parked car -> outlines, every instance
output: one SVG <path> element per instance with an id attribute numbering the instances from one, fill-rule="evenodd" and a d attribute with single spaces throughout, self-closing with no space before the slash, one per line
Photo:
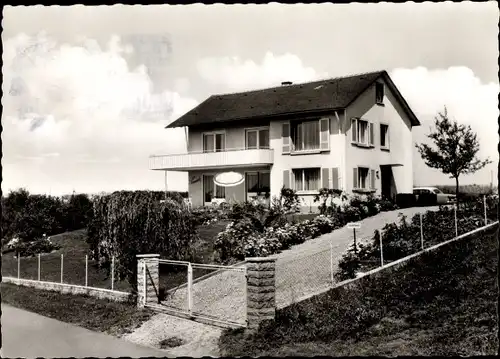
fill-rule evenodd
<path id="1" fill-rule="evenodd" d="M 416 197 L 417 202 L 418 202 L 418 198 L 420 194 L 435 194 L 436 196 L 436 205 L 439 205 L 455 203 L 456 197 L 456 195 L 443 193 L 442 191 L 435 187 L 417 187 L 413 189 L 413 193 Z"/>

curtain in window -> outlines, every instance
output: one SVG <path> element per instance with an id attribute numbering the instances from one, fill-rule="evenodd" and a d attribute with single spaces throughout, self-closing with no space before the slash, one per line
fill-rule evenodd
<path id="1" fill-rule="evenodd" d="M 216 134 L 215 142 L 216 140 L 215 147 L 217 152 L 220 152 L 225 150 L 225 134 Z"/>
<path id="2" fill-rule="evenodd" d="M 366 144 L 367 142 L 368 144 L 367 137 L 367 129 L 368 125 L 367 122 L 358 120 L 358 142 Z"/>
<path id="3" fill-rule="evenodd" d="M 319 121 L 309 121 L 301 123 L 297 127 L 297 137 L 296 150 L 310 150 L 319 149 L 320 142 Z"/>
<path id="4" fill-rule="evenodd" d="M 213 152 L 214 150 L 214 135 L 212 134 L 208 135 L 204 135 L 203 138 L 203 148 L 204 152 Z"/>
<path id="5" fill-rule="evenodd" d="M 261 189 L 262 192 L 270 192 L 270 173 L 259 173 L 259 185 Z"/>
<path id="6" fill-rule="evenodd" d="M 247 173 L 246 178 L 247 193 L 248 192 L 257 192 L 258 190 L 258 173 Z"/>
<path id="7" fill-rule="evenodd" d="M 247 131 L 247 148 L 250 149 L 256 149 L 257 147 L 257 131 Z"/>
<path id="8" fill-rule="evenodd" d="M 266 130 L 259 130 L 259 148 L 265 149 L 269 148 L 269 130 L 265 129 Z"/>
<path id="9" fill-rule="evenodd" d="M 216 191 L 215 199 L 216 198 L 225 198 L 225 187 L 220 187 L 222 186 L 215 185 Z"/>
<path id="10" fill-rule="evenodd" d="M 204 198 L 204 202 L 211 202 L 212 199 L 214 194 L 214 187 L 215 185 L 213 181 L 214 180 L 213 176 L 203 176 L 203 186 Z"/>
<path id="11" fill-rule="evenodd" d="M 295 190 L 299 191 L 303 190 L 303 171 L 301 170 L 296 170 L 293 172 L 294 174 Z"/>
<path id="12" fill-rule="evenodd" d="M 319 169 L 306 169 L 308 170 L 304 170 L 305 183 L 304 184 L 304 190 L 308 191 L 309 190 L 318 190 L 320 186 L 319 187 L 320 177 L 320 173 Z"/>

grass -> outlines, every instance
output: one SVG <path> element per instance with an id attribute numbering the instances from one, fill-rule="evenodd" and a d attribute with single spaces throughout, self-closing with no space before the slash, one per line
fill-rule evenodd
<path id="1" fill-rule="evenodd" d="M 119 337 L 134 330 L 151 317 L 154 313 L 146 309 L 138 310 L 135 304 L 131 303 L 120 303 L 88 296 L 80 295 L 63 294 L 55 292 L 2 283 L 1 286 L 2 302 L 13 306 L 33 312 L 55 319 L 80 326 L 91 330 L 108 333 Z"/>
<path id="2" fill-rule="evenodd" d="M 220 339 L 219 345 L 223 356 L 355 356 L 442 355 L 447 356 L 492 355 L 498 352 L 498 312 L 498 226 L 486 233 L 481 233 L 472 238 L 455 242 L 418 257 L 405 266 L 364 278 L 351 287 L 338 288 L 278 311 L 274 322 L 264 323 L 254 335 L 246 335 L 242 330 L 226 330 Z"/>
<path id="3" fill-rule="evenodd" d="M 63 254 L 63 279 L 64 283 L 78 285 L 85 285 L 85 255 L 88 254 L 88 246 L 86 242 L 86 229 L 74 231 L 51 236 L 51 241 L 60 246 L 60 249 L 51 253 L 41 255 L 40 260 L 40 280 L 45 281 L 60 282 L 61 278 L 61 254 Z M 96 262 L 89 260 L 88 269 L 88 285 L 99 288 L 111 289 L 111 279 L 106 270 L 99 269 Z M 20 263 L 20 278 L 25 279 L 32 279 L 36 280 L 38 276 L 38 257 L 26 258 L 22 257 Z M 2 255 L 2 275 L 17 277 L 17 260 L 14 253 L 10 252 Z M 126 281 L 115 281 L 113 289 L 125 291 L 130 291 L 130 284 Z"/>

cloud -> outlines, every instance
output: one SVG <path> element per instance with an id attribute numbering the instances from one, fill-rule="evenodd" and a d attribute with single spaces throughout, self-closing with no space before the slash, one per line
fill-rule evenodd
<path id="1" fill-rule="evenodd" d="M 275 55 L 271 52 L 267 52 L 259 64 L 251 60 L 243 60 L 238 57 L 212 57 L 200 59 L 197 64 L 197 68 L 200 75 L 203 79 L 219 87 L 223 87 L 231 91 L 241 91 L 279 85 L 283 81 L 290 81 L 298 83 L 311 81 L 323 78 L 328 77 L 328 73 L 318 73 L 314 68 L 305 66 L 299 57 L 293 54 L 288 53 L 281 55 Z"/>
<path id="2" fill-rule="evenodd" d="M 42 33 L 32 37 L 22 34 L 4 40 L 3 67 L 3 135 L 3 179 L 2 186 L 4 190 L 23 186 L 42 191 L 55 176 L 65 177 L 65 181 L 59 181 L 63 192 L 75 187 L 83 191 L 110 190 L 135 185 L 146 188 L 153 183 L 163 184 L 161 175 L 148 170 L 148 156 L 155 153 L 173 153 L 185 150 L 185 136 L 182 130 L 165 130 L 164 126 L 197 105 L 197 101 L 173 91 L 154 92 L 152 80 L 148 75 L 144 65 L 129 69 L 126 57 L 135 50 L 130 44 L 124 44 L 117 35 L 112 37 L 104 49 L 94 39 L 80 38 L 78 44 L 59 44 L 46 34 Z M 40 176 L 31 177 L 26 175 L 35 171 L 34 165 L 44 166 L 39 169 L 53 174 L 44 178 Z M 109 168 L 110 163 L 127 163 L 121 167 Z M 97 175 L 103 187 L 98 187 L 99 180 L 88 177 Z"/>
<path id="3" fill-rule="evenodd" d="M 466 67 L 451 67 L 447 69 L 439 69 L 431 70 L 420 67 L 412 69 L 395 69 L 390 73 L 391 77 L 412 109 L 421 120 L 422 126 L 414 129 L 414 142 L 420 142 L 427 141 L 426 136 L 433 126 L 434 116 L 446 106 L 450 117 L 461 124 L 470 125 L 473 131 L 477 133 L 480 144 L 479 156 L 483 158 L 489 157 L 494 162 L 474 176 L 463 177 L 464 182 L 477 183 L 490 183 L 490 171 L 493 170 L 495 179 L 498 167 L 498 119 L 499 115 L 498 104 L 498 95 L 500 88 L 499 83 L 482 83 L 472 70 Z M 450 182 L 438 171 L 428 171 L 419 154 L 415 153 L 414 167 L 417 179 L 421 182 L 430 183 L 434 180 L 440 182 Z M 432 179 L 427 178 L 429 173 L 433 173 Z"/>

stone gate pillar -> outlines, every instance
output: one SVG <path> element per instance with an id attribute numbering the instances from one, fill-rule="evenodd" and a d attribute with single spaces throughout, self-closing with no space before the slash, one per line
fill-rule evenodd
<path id="1" fill-rule="evenodd" d="M 275 320 L 276 302 L 275 294 L 276 290 L 275 277 L 275 266 L 276 258 L 272 257 L 253 257 L 251 258 L 246 258 L 247 274 L 247 321 L 249 330 L 253 330 L 257 329 L 260 323 L 267 320 Z"/>
<path id="2" fill-rule="evenodd" d="M 159 254 L 142 254 L 137 256 L 137 261 L 138 265 L 137 272 L 137 307 L 144 307 L 144 303 L 153 304 L 157 304 L 159 296 Z"/>

